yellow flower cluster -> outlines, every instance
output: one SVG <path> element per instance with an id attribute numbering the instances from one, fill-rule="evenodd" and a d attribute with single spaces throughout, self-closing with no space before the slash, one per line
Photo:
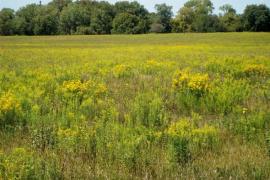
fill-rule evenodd
<path id="1" fill-rule="evenodd" d="M 19 164 L 25 163 L 27 163 L 23 161 L 27 158 L 28 155 L 27 152 L 24 148 L 15 148 L 7 158 L 7 154 L 6 157 L 4 158 L 6 158 L 3 164 L 6 169 L 10 171 L 15 171 L 21 168 L 23 169 L 25 167 L 18 167 Z"/>
<path id="2" fill-rule="evenodd" d="M 0 175 L 0 179 L 34 179 L 31 177 L 37 177 L 32 175 L 37 172 L 37 171 L 39 163 L 40 163 L 40 159 L 34 155 L 35 154 L 30 151 L 28 151 L 24 148 L 15 148 L 9 153 L 3 155 L 2 162 L 1 161 L 1 153 L 0 156 L 0 168 L 1 166 Z M 4 173 L 1 172 L 2 168 L 4 171 Z"/>
<path id="3" fill-rule="evenodd" d="M 127 76 L 130 74 L 131 68 L 130 66 L 122 64 L 118 65 L 116 65 L 112 70 L 113 75 L 118 78 L 122 77 Z"/>
<path id="4" fill-rule="evenodd" d="M 0 98 L 0 112 L 5 113 L 6 113 L 13 110 L 18 110 L 20 109 L 20 105 L 19 103 L 11 92 L 8 92 L 1 97 Z"/>
<path id="5" fill-rule="evenodd" d="M 218 134 L 218 130 L 212 126 L 206 125 L 204 127 L 192 130 L 192 134 L 191 134 L 193 138 L 193 142 L 196 143 L 212 143 L 216 141 L 217 141 Z"/>
<path id="6" fill-rule="evenodd" d="M 78 131 L 77 131 L 70 129 L 59 129 L 57 133 L 58 137 L 60 137 L 62 139 L 69 138 L 67 139 L 72 138 L 73 138 L 77 136 L 78 135 Z"/>
<path id="7" fill-rule="evenodd" d="M 192 129 L 193 128 L 191 122 L 190 124 L 189 120 L 185 119 L 182 119 L 177 122 L 172 124 L 171 125 L 168 130 L 167 133 L 169 136 L 174 137 L 179 137 L 188 136 L 190 133 Z"/>
<path id="8" fill-rule="evenodd" d="M 81 80 L 72 80 L 70 81 L 65 81 L 63 84 L 62 88 L 64 91 L 65 92 L 75 93 L 82 94 L 88 90 L 91 85 L 91 82 L 90 81 L 84 82 L 79 81 Z"/>
<path id="9" fill-rule="evenodd" d="M 188 87 L 192 90 L 196 91 L 203 92 L 207 91 L 209 88 L 209 76 L 206 74 L 196 74 L 192 76 L 191 77 L 188 83 Z"/>
<path id="10" fill-rule="evenodd" d="M 95 94 L 99 96 L 99 95 L 103 95 L 104 94 L 108 91 L 107 87 L 103 84 L 98 84 L 95 91 Z"/>
<path id="11" fill-rule="evenodd" d="M 173 80 L 173 88 L 178 88 L 187 86 L 188 82 L 189 82 L 189 78 L 190 76 L 188 71 L 186 70 L 182 71 L 178 71 L 176 72 L 174 77 Z"/>
<path id="12" fill-rule="evenodd" d="M 201 94 L 208 91 L 210 88 L 210 80 L 208 74 L 202 74 L 198 73 L 196 74 L 192 74 L 187 70 L 183 70 L 185 71 L 177 71 L 175 76 L 173 79 L 173 88 L 178 89 L 188 89 L 194 92 Z"/>
<path id="13" fill-rule="evenodd" d="M 263 65 L 253 64 L 249 64 L 248 66 L 247 64 L 243 71 L 247 76 L 267 76 L 269 73 L 268 69 Z"/>
<path id="14" fill-rule="evenodd" d="M 150 60 L 148 61 L 147 61 L 144 67 L 147 73 L 156 73 L 161 70 L 164 69 L 170 68 L 173 67 L 173 63 L 171 62 L 159 62 L 155 60 Z"/>
<path id="15" fill-rule="evenodd" d="M 180 138 L 186 138 L 190 140 L 191 142 L 196 143 L 202 144 L 213 143 L 218 140 L 218 131 L 215 127 L 207 125 L 206 125 L 203 127 L 199 128 L 195 127 L 195 126 L 192 122 L 187 119 L 182 119 L 174 123 L 168 128 L 167 133 L 169 136 L 170 137 L 175 139 Z"/>
<path id="16" fill-rule="evenodd" d="M 243 108 L 242 112 L 244 113 L 242 114 L 246 114 L 248 111 L 248 109 L 247 108 Z"/>
<path id="17" fill-rule="evenodd" d="M 162 66 L 162 64 L 154 60 L 150 60 L 146 62 L 146 67 L 158 67 Z"/>

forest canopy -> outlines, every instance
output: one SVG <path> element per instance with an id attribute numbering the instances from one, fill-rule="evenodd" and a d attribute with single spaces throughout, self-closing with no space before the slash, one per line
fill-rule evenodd
<path id="1" fill-rule="evenodd" d="M 210 0 L 189 0 L 179 10 L 174 16 L 172 7 L 164 3 L 155 5 L 155 12 L 150 12 L 141 4 L 136 1 L 131 2 L 127 1 L 119 1 L 114 4 L 104 1 L 82 0 L 73 1 L 71 0 L 53 0 L 46 5 L 40 4 L 30 4 L 20 8 L 16 11 L 9 8 L 3 8 L 0 12 L 0 35 L 46 35 L 89 34 L 129 34 L 158 33 L 162 33 L 201 32 L 230 32 L 253 31 L 257 32 L 266 31 L 270 31 L 270 9 L 265 5 L 247 5 L 243 13 L 239 15 L 236 11 L 230 4 L 225 4 L 219 8 L 220 14 L 213 14 L 214 6 Z"/>

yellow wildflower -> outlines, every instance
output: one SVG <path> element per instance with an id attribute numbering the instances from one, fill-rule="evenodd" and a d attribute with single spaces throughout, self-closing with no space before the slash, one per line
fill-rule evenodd
<path id="1" fill-rule="evenodd" d="M 177 122 L 173 123 L 169 128 L 167 132 L 169 136 L 174 137 L 179 137 L 188 136 L 190 131 L 192 130 L 192 124 L 188 121 L 190 120 L 184 119 L 182 119 Z"/>
<path id="2" fill-rule="evenodd" d="M 116 66 L 112 69 L 112 71 L 113 75 L 118 78 L 122 77 L 127 76 L 131 73 L 130 70 L 131 72 L 131 67 L 127 65 L 121 64 Z"/>
<path id="3" fill-rule="evenodd" d="M 74 130 L 70 129 L 59 129 L 57 133 L 57 135 L 61 138 L 73 138 L 77 136 L 78 132 Z"/>
<path id="4" fill-rule="evenodd" d="M 0 112 L 5 113 L 10 112 L 8 111 L 16 110 L 20 109 L 20 105 L 19 103 L 11 92 L 8 92 L 1 97 L 0 98 Z"/>
<path id="5" fill-rule="evenodd" d="M 209 84 L 210 80 L 208 74 L 202 74 L 198 73 L 196 74 L 192 74 L 187 70 L 183 70 L 185 71 L 177 71 L 173 80 L 172 84 L 174 89 L 179 89 L 184 90 L 182 89 L 187 89 L 197 94 L 201 94 L 209 90 L 210 86 Z"/>
<path id="6" fill-rule="evenodd" d="M 247 108 L 243 108 L 243 114 L 246 114 L 248 110 Z"/>
<path id="7" fill-rule="evenodd" d="M 101 95 L 106 93 L 107 92 L 107 88 L 104 84 L 101 84 L 97 85 L 97 87 L 95 93 L 97 95 Z"/>
<path id="8" fill-rule="evenodd" d="M 190 90 L 202 92 L 207 91 L 209 87 L 209 76 L 206 74 L 196 74 L 192 76 L 191 76 L 188 83 L 188 87 Z"/>
<path id="9" fill-rule="evenodd" d="M 178 88 L 182 86 L 185 86 L 187 84 L 189 77 L 189 76 L 188 72 L 185 71 L 181 72 L 183 71 L 178 71 L 174 74 L 176 74 L 174 79 L 173 80 L 173 86 L 174 88 Z"/>
<path id="10" fill-rule="evenodd" d="M 246 66 L 243 71 L 247 76 L 267 76 L 269 74 L 269 70 L 263 65 L 250 64 Z"/>
<path id="11" fill-rule="evenodd" d="M 91 82 L 90 81 L 84 82 L 79 81 L 81 80 L 74 80 L 70 81 L 66 81 L 64 82 L 62 87 L 65 92 L 73 93 L 78 94 L 82 94 L 86 92 L 89 88 L 91 84 Z"/>

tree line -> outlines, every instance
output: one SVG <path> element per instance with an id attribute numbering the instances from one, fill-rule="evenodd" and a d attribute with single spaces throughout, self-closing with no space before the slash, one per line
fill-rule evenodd
<path id="1" fill-rule="evenodd" d="M 142 5 L 136 1 L 131 2 L 127 1 L 121 1 L 111 4 L 105 1 L 85 0 L 78 0 L 73 2 L 72 0 L 53 0 L 46 5 L 38 4 L 30 4 L 23 7 L 16 11 L 9 8 L 3 8 L 0 12 L 0 35 L 47 35 L 70 34 L 130 34 L 155 33 L 163 33 L 198 32 L 224 32 L 257 31 L 270 31 L 270 9 L 265 5 L 247 5 L 242 15 L 237 13 L 230 4 L 226 4 L 220 7 L 220 13 L 217 15 L 213 13 L 214 7 L 211 0 L 189 0 L 179 10 L 174 17 L 171 6 L 164 4 L 156 4 L 155 7 L 156 12 L 150 12 Z"/>

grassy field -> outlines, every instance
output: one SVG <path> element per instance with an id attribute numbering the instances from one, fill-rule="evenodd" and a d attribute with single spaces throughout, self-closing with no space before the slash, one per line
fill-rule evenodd
<path id="1" fill-rule="evenodd" d="M 0 37 L 0 179 L 270 179 L 270 33 L 225 33 L 199 34 L 85 36 L 15 37 Z"/>

